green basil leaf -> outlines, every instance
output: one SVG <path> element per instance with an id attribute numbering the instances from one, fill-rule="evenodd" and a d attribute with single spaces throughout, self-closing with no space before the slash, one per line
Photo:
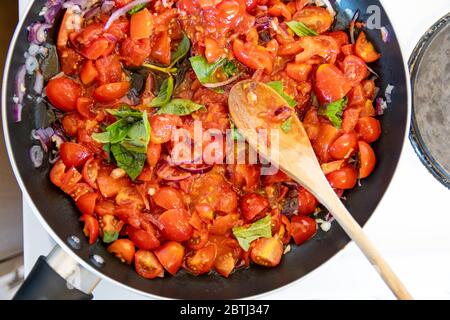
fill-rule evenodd
<path id="1" fill-rule="evenodd" d="M 223 66 L 223 72 L 230 78 L 238 74 L 239 73 L 239 69 L 235 62 L 230 60 L 227 60 L 225 64 Z"/>
<path id="2" fill-rule="evenodd" d="M 238 241 L 241 247 L 247 252 L 250 247 L 250 245 L 253 241 L 263 237 L 268 238 L 272 237 L 272 220 L 270 214 L 264 218 L 257 221 L 248 227 L 243 226 L 241 227 L 236 227 L 232 229 L 234 235 Z"/>
<path id="3" fill-rule="evenodd" d="M 134 118 L 141 119 L 142 115 L 142 112 L 138 110 L 134 110 L 129 108 L 121 108 L 119 109 L 106 109 L 107 112 L 112 115 L 119 119 L 126 118 Z"/>
<path id="4" fill-rule="evenodd" d="M 100 143 L 105 144 L 110 143 L 110 133 L 108 132 L 103 132 L 101 133 L 93 133 L 91 136 L 95 141 Z"/>
<path id="5" fill-rule="evenodd" d="M 190 41 L 186 34 L 184 33 L 183 32 L 183 37 L 181 41 L 178 46 L 177 50 L 171 54 L 171 62 L 170 67 L 172 67 L 181 59 L 188 54 L 188 53 L 190 49 Z"/>
<path id="6" fill-rule="evenodd" d="M 282 98 L 284 98 L 290 107 L 295 107 L 297 104 L 297 102 L 290 96 L 285 93 L 283 85 L 281 81 L 272 81 L 272 82 L 265 83 L 276 91 Z"/>
<path id="7" fill-rule="evenodd" d="M 200 56 L 195 56 L 190 58 L 191 65 L 198 79 L 202 84 L 215 82 L 213 76 L 217 69 L 225 65 L 228 60 L 224 58 L 220 59 L 212 64 L 208 64 L 208 63 L 205 57 L 198 55 Z"/>
<path id="8" fill-rule="evenodd" d="M 281 128 L 283 132 L 287 134 L 288 133 L 291 131 L 292 127 L 292 117 L 291 117 L 285 121 L 281 124 Z"/>
<path id="9" fill-rule="evenodd" d="M 143 169 L 146 159 L 146 154 L 129 151 L 120 144 L 112 144 L 111 147 L 111 151 L 116 161 L 118 167 L 125 170 L 132 180 L 135 180 L 139 176 Z"/>
<path id="10" fill-rule="evenodd" d="M 174 80 L 172 76 L 170 75 L 167 79 L 163 81 L 159 90 L 158 95 L 158 96 L 151 101 L 150 105 L 153 107 L 159 107 L 164 105 L 168 103 L 170 100 L 172 96 L 174 88 Z"/>
<path id="11" fill-rule="evenodd" d="M 133 8 L 132 9 L 128 11 L 128 14 L 132 15 L 140 11 L 145 8 L 147 4 L 145 3 L 138 5 Z"/>
<path id="12" fill-rule="evenodd" d="M 175 115 L 184 116 L 188 115 L 203 108 L 205 108 L 203 105 L 197 104 L 190 100 L 186 99 L 173 99 L 167 104 L 163 106 L 159 109 L 158 114 L 171 114 Z"/>
<path id="13" fill-rule="evenodd" d="M 111 231 L 113 232 L 108 231 L 104 231 L 103 234 L 103 242 L 106 243 L 111 243 L 115 241 L 119 238 L 119 233 L 116 231 Z"/>
<path id="14" fill-rule="evenodd" d="M 127 137 L 130 126 L 130 124 L 124 119 L 119 119 L 121 120 L 117 121 L 106 128 L 106 131 L 110 134 L 110 138 L 109 142 L 113 144 L 118 143 L 122 141 Z"/>
<path id="15" fill-rule="evenodd" d="M 298 36 L 300 37 L 307 36 L 316 36 L 319 34 L 314 30 L 313 30 L 308 27 L 303 23 L 295 20 L 290 20 L 292 21 L 286 22 L 286 23 L 291 30 Z"/>
<path id="16" fill-rule="evenodd" d="M 342 121 L 343 111 L 344 110 L 346 106 L 348 101 L 347 97 L 345 97 L 341 99 L 329 104 L 324 107 L 319 109 L 319 115 L 326 116 L 336 128 L 340 129 L 342 125 Z"/>

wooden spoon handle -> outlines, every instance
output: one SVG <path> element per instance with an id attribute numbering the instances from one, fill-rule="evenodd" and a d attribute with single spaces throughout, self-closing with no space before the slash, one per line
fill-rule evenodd
<path id="1" fill-rule="evenodd" d="M 356 221 L 338 198 L 334 197 L 336 199 L 327 199 L 326 205 L 328 210 L 332 212 L 333 216 L 352 240 L 356 243 L 379 274 L 397 298 L 401 300 L 412 300 L 413 298 L 400 280 L 372 243 L 365 234 L 360 225 Z"/>

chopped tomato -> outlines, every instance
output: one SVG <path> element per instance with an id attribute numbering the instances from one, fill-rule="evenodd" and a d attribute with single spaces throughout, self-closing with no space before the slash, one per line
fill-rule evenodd
<path id="1" fill-rule="evenodd" d="M 327 9 L 320 7 L 313 6 L 309 6 L 298 12 L 294 17 L 294 20 L 304 23 L 308 27 L 312 29 L 318 33 L 323 33 L 330 29 L 331 26 L 334 21 L 333 17 Z"/>
<path id="2" fill-rule="evenodd" d="M 354 133 L 350 133 L 340 136 L 329 148 L 329 152 L 332 157 L 337 160 L 347 159 L 356 151 L 358 142 L 358 136 Z"/>
<path id="3" fill-rule="evenodd" d="M 101 57 L 105 57 L 112 53 L 115 47 L 115 43 L 105 38 L 99 38 L 99 39 L 95 41 L 91 44 L 83 49 L 81 53 L 82 53 L 82 55 L 88 59 L 93 60 L 99 59 Z"/>
<path id="4" fill-rule="evenodd" d="M 355 49 L 355 53 L 362 59 L 367 63 L 371 63 L 379 59 L 381 56 L 375 49 L 372 43 L 368 40 L 364 31 L 361 31 L 356 42 Z"/>
<path id="5" fill-rule="evenodd" d="M 88 184 L 84 183 L 76 183 L 76 184 L 69 188 L 64 187 L 66 193 L 73 198 L 73 199 L 76 203 L 83 195 L 94 192 L 93 190 Z"/>
<path id="6" fill-rule="evenodd" d="M 358 122 L 359 117 L 361 113 L 361 108 L 357 107 L 348 107 L 344 110 L 342 126 L 342 130 L 346 133 L 350 133 L 353 132 Z"/>
<path id="7" fill-rule="evenodd" d="M 326 176 L 332 187 L 336 189 L 343 189 L 345 190 L 354 188 L 356 184 L 358 176 L 356 171 L 353 167 L 349 166 L 347 166 L 331 173 Z"/>
<path id="8" fill-rule="evenodd" d="M 349 44 L 349 37 L 347 33 L 343 31 L 334 31 L 326 34 L 327 35 L 333 37 L 337 43 L 340 48 Z"/>
<path id="9" fill-rule="evenodd" d="M 359 178 L 362 179 L 367 178 L 373 171 L 375 167 L 376 162 L 376 158 L 375 153 L 372 148 L 367 142 L 363 141 L 359 141 L 358 143 L 359 147 L 359 161 L 360 159 Z"/>
<path id="10" fill-rule="evenodd" d="M 187 270 L 196 275 L 204 274 L 209 272 L 212 268 L 214 264 L 215 258 L 216 260 L 217 250 L 216 245 L 210 244 L 199 250 L 190 252 L 186 257 L 185 263 Z"/>
<path id="11" fill-rule="evenodd" d="M 320 161 L 320 162 L 324 163 L 329 162 L 330 158 L 329 149 L 331 145 L 335 142 L 339 135 L 339 130 L 330 124 L 322 123 L 319 128 L 319 132 L 317 138 L 313 144 L 314 149 Z"/>
<path id="12" fill-rule="evenodd" d="M 150 118 L 150 123 L 152 130 L 151 138 L 151 142 L 155 144 L 162 144 L 170 141 L 172 137 L 172 133 L 175 128 L 182 125 L 182 121 L 180 117 L 175 115 L 157 115 Z"/>
<path id="13" fill-rule="evenodd" d="M 116 55 L 112 55 L 99 59 L 95 63 L 95 67 L 98 72 L 98 79 L 101 84 L 120 82 L 122 79 L 122 66 L 119 57 Z"/>
<path id="14" fill-rule="evenodd" d="M 306 63 L 314 61 L 314 64 L 325 62 L 331 64 L 335 64 L 336 60 L 339 53 L 339 47 L 337 42 L 333 37 L 329 36 L 321 35 L 323 36 L 308 36 L 302 37 L 298 40 L 299 44 L 303 49 L 302 53 L 297 54 L 295 60 L 296 63 Z M 315 60 L 310 60 L 315 58 L 317 56 L 321 59 Z"/>
<path id="15" fill-rule="evenodd" d="M 163 267 L 158 260 L 155 255 L 155 254 L 149 251 L 140 250 L 134 255 L 135 261 L 135 268 L 137 273 L 142 277 L 147 279 L 164 278 L 164 271 Z"/>
<path id="16" fill-rule="evenodd" d="M 335 65 L 329 64 L 323 64 L 317 69 L 315 87 L 317 96 L 322 103 L 330 103 L 338 100 L 346 96 L 351 89 L 352 88 L 352 84 L 345 76 Z"/>
<path id="17" fill-rule="evenodd" d="M 221 275 L 227 279 L 235 268 L 237 261 L 241 255 L 242 251 L 237 241 L 233 239 L 217 237 L 213 240 L 217 247 L 217 254 L 216 258 L 214 262 L 214 269 Z"/>
<path id="18" fill-rule="evenodd" d="M 318 206 L 318 202 L 316 198 L 309 191 L 302 187 L 298 187 L 298 202 L 299 206 L 298 210 L 298 214 L 304 216 L 308 215 L 314 212 Z"/>
<path id="19" fill-rule="evenodd" d="M 219 216 L 214 220 L 212 225 L 210 229 L 210 233 L 216 235 L 225 235 L 230 232 L 232 228 L 239 224 L 239 215 L 237 214 L 229 214 L 224 216 Z"/>
<path id="20" fill-rule="evenodd" d="M 131 262 L 132 264 L 135 253 L 135 247 L 132 241 L 127 239 L 119 239 L 115 241 L 107 248 L 108 252 L 112 253 L 124 263 L 131 265 Z"/>
<path id="21" fill-rule="evenodd" d="M 178 190 L 172 187 L 161 187 L 155 194 L 152 198 L 155 203 L 159 206 L 167 210 L 172 209 L 181 209 L 185 208 L 185 207 L 182 195 Z"/>
<path id="22" fill-rule="evenodd" d="M 127 233 L 131 240 L 139 249 L 146 250 L 153 250 L 159 247 L 160 246 L 160 242 L 154 233 L 154 231 L 150 230 L 147 231 L 142 229 L 139 229 L 129 226 L 127 228 Z"/>
<path id="23" fill-rule="evenodd" d="M 381 126 L 379 120 L 376 119 L 372 117 L 363 117 L 359 119 L 355 129 L 361 139 L 368 143 L 370 143 L 374 142 L 378 140 L 381 134 Z"/>
<path id="24" fill-rule="evenodd" d="M 302 82 L 307 81 L 312 71 L 312 67 L 310 64 L 302 63 L 288 63 L 285 70 L 288 76 L 297 81 Z"/>
<path id="25" fill-rule="evenodd" d="M 99 169 L 97 180 L 98 187 L 103 197 L 110 198 L 114 197 L 118 194 L 120 190 L 130 185 L 130 180 L 126 177 L 115 179 L 111 176 L 112 169 L 107 167 Z"/>
<path id="26" fill-rule="evenodd" d="M 91 60 L 87 60 L 81 69 L 80 74 L 80 78 L 81 82 L 85 85 L 89 85 L 93 83 L 96 80 L 98 76 L 98 72 L 94 65 L 93 61 Z"/>
<path id="27" fill-rule="evenodd" d="M 81 213 L 88 215 L 93 215 L 97 199 L 99 195 L 96 193 L 88 193 L 83 195 L 78 199 L 76 204 Z"/>
<path id="28" fill-rule="evenodd" d="M 58 160 L 53 166 L 50 172 L 50 179 L 53 184 L 59 187 L 62 187 L 66 169 L 66 166 L 62 160 Z"/>
<path id="29" fill-rule="evenodd" d="M 147 151 L 147 161 L 148 165 L 152 168 L 156 167 L 161 155 L 161 144 L 150 143 L 148 146 Z"/>
<path id="30" fill-rule="evenodd" d="M 131 39 L 136 40 L 145 39 L 149 38 L 152 34 L 153 28 L 153 18 L 151 14 L 147 8 L 144 9 L 136 13 L 131 16 L 130 27 L 130 35 Z"/>
<path id="31" fill-rule="evenodd" d="M 269 206 L 269 201 L 264 197 L 260 195 L 255 193 L 250 193 L 252 194 L 247 194 L 242 197 L 240 201 L 240 206 L 241 212 L 247 221 L 251 221 L 265 211 Z"/>
<path id="32" fill-rule="evenodd" d="M 160 33 L 155 41 L 151 51 L 151 58 L 163 64 L 169 64 L 171 60 L 171 40 L 168 34 L 168 32 L 164 31 L 162 32 L 160 32 Z"/>
<path id="33" fill-rule="evenodd" d="M 345 76 L 354 86 L 358 84 L 368 76 L 368 70 L 366 65 L 364 61 L 356 56 L 352 55 L 347 55 L 343 62 L 343 71 Z"/>
<path id="34" fill-rule="evenodd" d="M 100 102 L 106 103 L 114 101 L 123 97 L 128 91 L 130 87 L 130 82 L 116 82 L 102 85 L 95 89 L 93 97 Z"/>
<path id="35" fill-rule="evenodd" d="M 83 116 L 84 118 L 89 119 L 95 118 L 96 115 L 92 112 L 92 108 L 94 104 L 94 103 L 93 99 L 86 97 L 81 97 L 79 98 L 78 98 L 76 107 L 79 114 Z"/>
<path id="36" fill-rule="evenodd" d="M 213 39 L 209 37 L 205 38 L 205 56 L 209 64 L 214 62 L 224 55 L 225 53 L 224 49 Z"/>
<path id="37" fill-rule="evenodd" d="M 160 247 L 156 251 L 155 249 L 155 254 L 159 261 L 168 272 L 174 276 L 176 275 L 182 264 L 184 256 L 185 250 L 183 246 L 177 242 L 171 241 L 166 243 Z"/>
<path id="38" fill-rule="evenodd" d="M 192 237 L 189 239 L 188 244 L 189 248 L 193 250 L 198 250 L 204 247 L 208 243 L 209 237 L 209 232 L 206 228 L 201 230 L 194 230 Z"/>
<path id="39" fill-rule="evenodd" d="M 62 120 L 62 125 L 65 132 L 65 133 L 71 137 L 75 137 L 77 134 L 79 129 L 79 125 L 81 121 L 81 118 L 79 114 L 75 113 L 69 113 L 64 116 Z"/>
<path id="40" fill-rule="evenodd" d="M 64 163 L 68 166 L 72 166 L 76 167 L 84 165 L 89 158 L 90 158 L 92 154 L 90 150 L 82 145 L 77 143 L 69 142 L 64 142 L 60 147 L 60 156 Z"/>
<path id="41" fill-rule="evenodd" d="M 66 77 L 58 77 L 60 78 L 55 78 L 49 81 L 46 88 L 46 94 L 51 104 L 55 107 L 65 112 L 74 111 L 76 108 L 77 99 L 81 96 L 81 90 L 80 85 L 73 80 Z"/>
<path id="42" fill-rule="evenodd" d="M 283 254 L 283 243 L 279 239 L 273 238 L 263 238 L 257 239 L 254 243 L 253 247 L 250 252 L 250 256 L 253 262 L 259 265 L 267 267 L 273 267 L 277 266 L 280 262 Z"/>
<path id="43" fill-rule="evenodd" d="M 316 234 L 317 230 L 317 224 L 315 220 L 309 217 L 305 216 L 294 216 L 291 220 L 291 230 L 292 236 L 296 244 L 300 245 L 309 240 Z"/>
<path id="44" fill-rule="evenodd" d="M 189 222 L 189 214 L 186 210 L 182 209 L 172 209 L 163 213 L 159 218 L 159 220 L 163 227 L 162 232 L 165 238 L 175 241 L 181 242 L 189 240 L 193 233 L 193 229 Z"/>
<path id="45" fill-rule="evenodd" d="M 133 40 L 127 37 L 123 42 L 121 48 L 120 53 L 126 65 L 134 67 L 140 67 L 149 56 L 151 52 L 151 43 L 149 39 Z"/>
<path id="46" fill-rule="evenodd" d="M 101 200 L 99 201 L 98 201 L 95 207 L 94 211 L 98 216 L 113 215 L 116 207 L 115 206 L 114 202 L 113 202 L 109 200 Z"/>
<path id="47" fill-rule="evenodd" d="M 99 233 L 99 225 L 97 219 L 91 215 L 87 215 L 85 214 L 81 217 L 81 221 L 84 221 L 84 227 L 83 231 L 85 235 L 89 238 L 89 244 L 93 244 L 97 241 Z"/>
<path id="48" fill-rule="evenodd" d="M 271 56 L 269 52 L 264 47 L 247 42 L 245 43 L 240 40 L 236 39 L 233 43 L 233 53 L 236 59 L 248 67 L 252 69 L 258 70 L 262 69 L 268 74 L 272 73 L 273 65 L 273 61 Z"/>
<path id="49" fill-rule="evenodd" d="M 64 174 L 61 181 L 61 188 L 64 192 L 69 193 L 72 188 L 79 182 L 81 181 L 82 177 L 82 176 L 75 167 L 70 167 Z"/>
<path id="50" fill-rule="evenodd" d="M 96 181 L 98 176 L 98 172 L 100 168 L 100 159 L 98 159 L 90 158 L 85 164 L 82 171 L 83 178 L 85 182 L 89 184 L 92 188 L 97 189 L 97 186 Z"/>

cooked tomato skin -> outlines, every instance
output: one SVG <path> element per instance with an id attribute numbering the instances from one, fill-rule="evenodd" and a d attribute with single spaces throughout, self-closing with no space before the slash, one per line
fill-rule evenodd
<path id="1" fill-rule="evenodd" d="M 283 244 L 279 239 L 273 238 L 261 238 L 255 241 L 252 245 L 250 256 L 253 262 L 259 265 L 267 267 L 276 267 L 280 263 L 283 253 Z"/>
<path id="2" fill-rule="evenodd" d="M 138 274 L 142 277 L 148 279 L 154 279 L 158 277 L 163 278 L 164 276 L 164 270 L 162 266 L 156 257 L 153 252 L 142 250 L 138 250 L 134 255 L 135 265 L 135 269 Z"/>
<path id="3" fill-rule="evenodd" d="M 349 166 L 347 166 L 339 170 L 333 172 L 327 175 L 327 178 L 333 188 L 339 189 L 343 189 L 345 190 L 354 188 L 356 184 L 358 176 L 356 171 L 353 167 Z"/>
<path id="4" fill-rule="evenodd" d="M 163 226 L 162 232 L 165 238 L 175 241 L 181 242 L 186 241 L 190 239 L 193 233 L 193 229 L 189 222 L 189 214 L 186 210 L 182 209 L 172 209 L 163 213 L 159 218 L 159 220 Z"/>
<path id="5" fill-rule="evenodd" d="M 52 105 L 64 112 L 74 111 L 76 108 L 77 99 L 81 96 L 82 91 L 80 86 L 76 82 L 69 78 L 65 77 L 61 77 L 59 78 L 55 78 L 49 81 L 46 88 L 46 94 L 48 98 Z"/>
<path id="6" fill-rule="evenodd" d="M 251 221 L 269 207 L 269 201 L 264 197 L 260 195 L 255 193 L 250 193 L 252 194 L 247 194 L 242 197 L 240 201 L 240 208 L 242 213 L 244 217 L 247 221 Z"/>
<path id="7" fill-rule="evenodd" d="M 157 190 L 156 194 L 152 197 L 154 202 L 159 206 L 167 210 L 174 209 L 182 209 L 185 207 L 182 195 L 178 190 L 172 187 L 163 187 Z"/>
<path id="8" fill-rule="evenodd" d="M 119 239 L 115 241 L 107 248 L 108 252 L 115 254 L 121 261 L 130 265 L 133 261 L 135 253 L 135 248 L 134 244 L 131 240 L 127 239 Z"/>
<path id="9" fill-rule="evenodd" d="M 61 145 L 60 150 L 60 156 L 64 163 L 68 166 L 72 166 L 76 167 L 84 165 L 89 158 L 90 158 L 92 154 L 90 150 L 82 145 L 77 143 L 70 142 L 66 142 Z"/>
<path id="10" fill-rule="evenodd" d="M 315 220 L 309 217 L 303 216 L 294 216 L 291 221 L 291 230 L 292 236 L 296 244 L 300 245 L 310 239 L 316 234 L 317 230 L 317 224 Z"/>
<path id="11" fill-rule="evenodd" d="M 345 134 L 341 136 L 330 146 L 329 151 L 330 154 L 334 159 L 339 160 L 346 159 L 350 157 L 352 153 L 356 151 L 357 147 L 358 139 L 357 135 L 353 133 L 348 133 L 350 134 Z"/>
<path id="12" fill-rule="evenodd" d="M 183 246 L 179 242 L 171 241 L 166 243 L 160 247 L 156 250 L 154 252 L 159 261 L 168 272 L 174 276 L 175 276 L 178 271 L 181 267 L 184 258 L 185 250 Z"/>
<path id="13" fill-rule="evenodd" d="M 245 43 L 240 40 L 235 40 L 233 43 L 233 53 L 237 60 L 250 68 L 257 70 L 262 69 L 268 74 L 272 73 L 273 66 L 273 62 L 272 58 L 269 53 L 264 47 L 247 42 Z"/>
<path id="14" fill-rule="evenodd" d="M 363 117 L 359 119 L 355 129 L 361 139 L 368 143 L 372 143 L 378 140 L 381 135 L 381 126 L 379 120 L 376 119 L 372 117 Z"/>
<path id="15" fill-rule="evenodd" d="M 105 103 L 111 102 L 121 98 L 127 93 L 130 87 L 130 82 L 117 82 L 113 83 L 102 85 L 95 89 L 93 96 L 96 100 L 100 102 Z"/>
<path id="16" fill-rule="evenodd" d="M 65 175 L 66 167 L 63 161 L 62 160 L 58 160 L 53 166 L 50 172 L 50 179 L 53 184 L 59 187 L 61 187 L 63 183 L 63 179 Z"/>
<path id="17" fill-rule="evenodd" d="M 320 34 L 329 30 L 334 20 L 330 13 L 329 13 L 327 9 L 320 7 L 313 6 L 309 6 L 298 12 L 294 17 L 294 20 L 304 23 L 308 27 Z"/>

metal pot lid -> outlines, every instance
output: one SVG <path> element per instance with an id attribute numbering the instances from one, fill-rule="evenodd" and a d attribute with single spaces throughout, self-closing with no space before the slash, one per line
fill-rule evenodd
<path id="1" fill-rule="evenodd" d="M 423 37 L 413 52 L 409 62 L 411 76 L 413 95 L 412 124 L 410 140 L 417 154 L 423 163 L 437 180 L 450 189 L 450 14 L 448 14 L 431 27 Z"/>

